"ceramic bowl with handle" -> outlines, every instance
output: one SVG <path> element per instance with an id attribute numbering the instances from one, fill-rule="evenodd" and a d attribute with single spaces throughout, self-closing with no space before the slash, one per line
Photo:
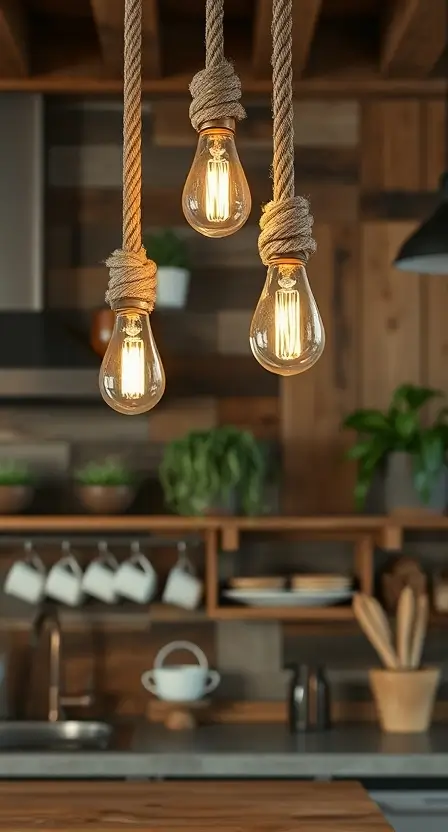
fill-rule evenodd
<path id="1" fill-rule="evenodd" d="M 220 675 L 217 671 L 209 669 L 205 653 L 196 645 L 187 641 L 173 641 L 162 648 L 156 656 L 153 669 L 144 673 L 141 678 L 144 688 L 155 695 L 161 700 L 179 702 L 189 702 L 198 700 L 215 689 L 220 681 Z M 187 650 L 194 654 L 198 664 L 183 664 L 164 666 L 164 662 L 168 655 L 177 650 Z"/>

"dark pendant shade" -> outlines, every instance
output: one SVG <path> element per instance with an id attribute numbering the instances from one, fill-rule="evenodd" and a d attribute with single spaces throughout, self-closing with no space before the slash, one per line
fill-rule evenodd
<path id="1" fill-rule="evenodd" d="M 441 201 L 434 213 L 403 244 L 393 264 L 397 269 L 424 274 L 448 274 L 448 171 L 442 175 L 440 182 L 440 193 Z"/>

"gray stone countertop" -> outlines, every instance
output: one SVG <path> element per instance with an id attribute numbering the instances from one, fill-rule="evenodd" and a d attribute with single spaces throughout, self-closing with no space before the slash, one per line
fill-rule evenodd
<path id="1" fill-rule="evenodd" d="M 375 728 L 362 726 L 339 727 L 328 732 L 293 736 L 281 725 L 226 725 L 204 726 L 193 732 L 171 732 L 160 725 L 136 724 L 133 738 L 127 750 L 110 750 L 102 752 L 0 752 L 0 778 L 127 778 L 131 779 L 158 778 L 330 778 L 334 777 L 357 778 L 413 777 L 418 778 L 448 778 L 448 726 L 436 726 L 428 735 L 383 735 Z"/>

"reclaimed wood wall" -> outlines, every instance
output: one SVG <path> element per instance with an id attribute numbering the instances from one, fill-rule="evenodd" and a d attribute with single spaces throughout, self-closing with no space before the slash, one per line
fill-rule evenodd
<path id="1" fill-rule="evenodd" d="M 284 454 L 284 509 L 295 514 L 351 511 L 354 468 L 343 459 L 349 437 L 339 431 L 342 417 L 355 406 L 385 406 L 394 387 L 405 380 L 448 388 L 445 361 L 447 351 L 448 278 L 426 278 L 397 272 L 390 265 L 401 242 L 436 203 L 437 180 L 444 166 L 444 103 L 442 99 L 371 98 L 364 100 L 309 100 L 296 102 L 295 118 L 297 191 L 311 196 L 318 252 L 309 265 L 309 273 L 326 328 L 327 344 L 323 359 L 307 374 L 282 381 L 260 369 L 250 355 L 247 326 L 265 278 L 257 253 L 257 227 L 261 204 L 270 198 L 271 127 L 269 102 L 248 105 L 248 119 L 238 130 L 238 146 L 253 195 L 253 210 L 247 226 L 234 237 L 213 241 L 197 235 L 184 223 L 180 203 L 181 188 L 194 151 L 195 137 L 188 121 L 186 100 L 146 102 L 144 120 L 144 224 L 147 229 L 172 225 L 189 240 L 192 265 L 192 283 L 185 313 L 155 312 L 154 323 L 167 368 L 172 418 L 153 417 L 161 427 L 159 441 L 164 441 L 196 424 L 230 421 L 253 428 L 258 435 L 281 442 Z M 47 303 L 54 308 L 78 308 L 88 312 L 102 305 L 107 274 L 101 263 L 120 240 L 121 110 L 119 100 L 54 99 L 47 106 Z M 179 397 L 187 393 L 190 397 L 185 413 Z"/>

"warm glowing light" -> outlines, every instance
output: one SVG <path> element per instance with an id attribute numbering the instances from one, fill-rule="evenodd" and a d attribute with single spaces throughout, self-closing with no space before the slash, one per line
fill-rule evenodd
<path id="1" fill-rule="evenodd" d="M 137 337 L 129 337 L 124 339 L 121 354 L 121 394 L 128 399 L 137 399 L 143 396 L 145 391 L 145 373 L 144 368 L 145 354 L 143 341 Z"/>
<path id="2" fill-rule="evenodd" d="M 226 221 L 230 216 L 230 177 L 229 162 L 225 159 L 214 158 L 209 160 L 207 164 L 206 183 L 206 214 L 208 221 L 216 223 Z"/>
<path id="3" fill-rule="evenodd" d="M 250 213 L 251 207 L 251 199 L 247 181 L 236 150 L 233 130 L 220 127 L 210 127 L 200 132 L 196 153 L 183 190 L 182 203 L 185 218 L 195 230 L 209 237 L 223 237 L 232 234 L 244 225 Z"/>
<path id="4" fill-rule="evenodd" d="M 304 266 L 299 260 L 285 260 L 269 266 L 266 281 L 252 320 L 250 331 L 250 343 L 253 354 L 259 363 L 268 371 L 286 376 L 301 373 L 310 368 L 321 357 L 325 344 L 325 334 L 321 318 L 314 298 L 311 291 Z"/>
<path id="5" fill-rule="evenodd" d="M 298 358 L 301 353 L 300 312 L 300 296 L 298 291 L 294 290 L 286 290 L 280 289 L 275 292 L 275 311 L 274 315 L 275 323 L 275 351 L 276 355 L 279 359 L 289 361 Z"/>
<path id="6" fill-rule="evenodd" d="M 139 414 L 147 411 L 154 407 L 162 397 L 165 387 L 165 376 L 159 353 L 151 330 L 148 312 L 132 309 L 125 309 L 117 311 L 114 330 L 101 366 L 99 381 L 102 397 L 111 408 L 123 414 Z"/>

